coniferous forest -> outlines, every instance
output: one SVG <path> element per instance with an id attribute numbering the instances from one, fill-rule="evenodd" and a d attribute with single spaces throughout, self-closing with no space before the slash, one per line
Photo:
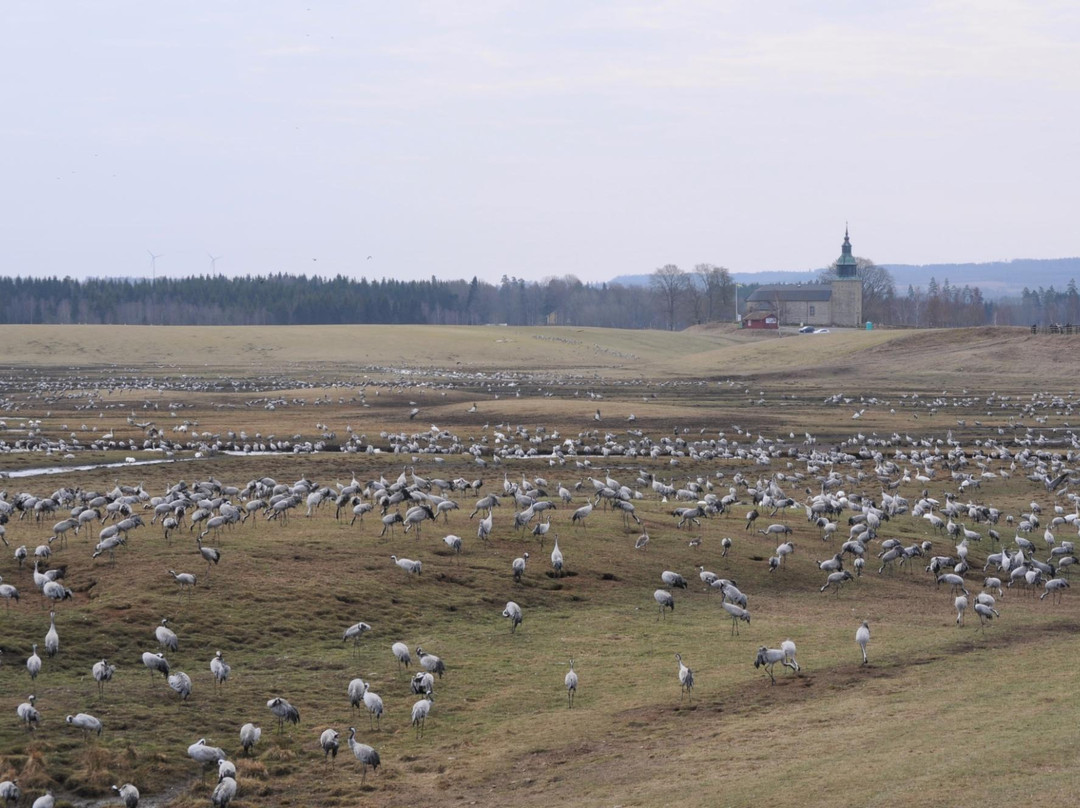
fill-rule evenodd
<path id="1" fill-rule="evenodd" d="M 236 277 L 206 275 L 172 279 L 96 279 L 0 277 L 0 324 L 298 325 L 303 324 L 424 324 L 469 325 L 496 323 L 514 325 L 549 324 L 604 327 L 678 329 L 701 323 L 734 321 L 734 285 L 725 269 L 709 267 L 710 272 L 684 272 L 669 264 L 653 273 L 665 282 L 646 285 L 585 284 L 573 276 L 551 277 L 535 283 L 504 276 L 498 285 L 477 280 L 375 280 L 282 274 Z M 1072 279 L 1061 289 L 1025 290 L 1019 298 L 985 299 L 978 287 L 954 287 L 931 278 L 926 289 L 911 287 L 899 294 L 888 277 L 882 286 L 879 279 L 873 286 L 872 319 L 876 324 L 909 327 L 943 327 L 1080 323 L 1080 295 Z M 746 283 L 737 285 L 740 303 L 757 287 Z"/>

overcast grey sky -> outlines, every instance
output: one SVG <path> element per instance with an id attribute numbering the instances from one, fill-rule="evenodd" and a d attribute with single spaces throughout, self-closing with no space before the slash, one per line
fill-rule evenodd
<path id="1" fill-rule="evenodd" d="M 1080 122 L 1080 2 L 985 0 L 758 2 L 671 0 L 667 2 L 469 2 L 154 2 L 5 0 L 0 9 L 1 271 L 10 275 L 149 276 L 153 250 L 159 277 L 209 272 L 211 251 L 222 274 L 293 272 L 399 278 L 541 277 L 571 273 L 586 281 L 710 261 L 740 271 L 819 268 L 837 256 L 846 220 L 858 255 L 894 264 L 1076 256 Z"/>

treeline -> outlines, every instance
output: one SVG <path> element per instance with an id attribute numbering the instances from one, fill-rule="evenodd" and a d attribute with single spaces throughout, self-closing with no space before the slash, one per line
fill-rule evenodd
<path id="1" fill-rule="evenodd" d="M 1027 325 L 1080 324 L 1080 297 L 1075 280 L 1069 280 L 1064 290 L 1058 291 L 1052 286 L 1034 291 L 1025 288 L 1020 298 L 1010 297 L 987 299 L 978 286 L 950 284 L 947 277 L 940 284 L 932 275 L 926 288 L 909 285 L 905 294 L 898 294 L 891 273 L 869 259 L 857 258 L 856 275 L 862 280 L 864 293 L 863 310 L 864 319 L 880 324 L 902 327 L 969 327 L 987 325 Z M 836 264 L 820 274 L 821 281 L 832 280 L 836 274 Z"/>
<path id="2" fill-rule="evenodd" d="M 926 289 L 909 286 L 906 295 L 893 298 L 891 304 L 892 322 L 897 325 L 917 327 L 958 327 L 988 325 L 1027 325 L 1080 324 L 1080 297 L 1075 280 L 1069 280 L 1065 289 L 1058 291 L 1052 286 L 1047 289 L 1041 287 L 1036 291 L 1024 289 L 1021 297 L 1004 297 L 991 300 L 985 299 L 979 287 L 950 285 L 948 278 L 940 284 L 932 276 Z"/>
<path id="3" fill-rule="evenodd" d="M 741 304 L 757 285 L 733 283 L 727 269 L 703 264 L 688 272 L 669 264 L 655 271 L 648 286 L 583 283 L 574 276 L 550 277 L 536 283 L 504 276 L 498 285 L 473 279 L 408 281 L 310 277 L 284 274 L 239 277 L 209 276 L 154 280 L 0 277 L 0 323 L 211 325 L 398 324 L 478 325 L 482 324 L 537 325 L 548 324 L 632 328 L 681 329 L 693 324 L 734 320 L 736 297 Z M 954 286 L 931 278 L 927 288 L 909 286 L 905 294 L 898 294 L 889 272 L 865 259 L 859 259 L 858 274 L 864 285 L 864 318 L 880 324 L 907 327 L 957 327 L 983 325 L 1080 324 L 1080 295 L 1073 279 L 1060 291 L 1053 287 L 1025 290 L 1020 298 L 986 299 L 978 287 Z"/>
<path id="4" fill-rule="evenodd" d="M 649 288 L 585 284 L 573 276 L 546 279 L 538 284 L 505 276 L 499 285 L 473 281 L 412 281 L 352 279 L 340 275 L 331 279 L 301 275 L 279 274 L 247 277 L 201 276 L 151 281 L 144 279 L 0 278 L 0 323 L 73 324 L 248 325 L 349 324 L 429 324 L 470 325 L 494 323 L 517 325 L 557 324 L 636 328 L 661 327 L 662 318 Z"/>

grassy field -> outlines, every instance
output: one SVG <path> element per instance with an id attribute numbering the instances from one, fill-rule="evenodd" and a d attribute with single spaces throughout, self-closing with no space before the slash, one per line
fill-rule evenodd
<path id="1" fill-rule="evenodd" d="M 1026 478 L 1023 449 L 1071 460 L 1075 361 L 1066 338 L 1034 337 L 1019 329 L 763 336 L 721 328 L 676 334 L 578 329 L 369 327 L 195 329 L 2 326 L 0 330 L 0 442 L 77 438 L 82 449 L 0 453 L 0 473 L 168 456 L 170 463 L 2 479 L 8 503 L 21 491 L 44 497 L 63 486 L 101 492 L 139 483 L 153 496 L 180 481 L 215 480 L 238 487 L 265 476 L 290 484 L 305 477 L 324 486 L 397 477 L 407 465 L 421 477 L 484 479 L 480 491 L 452 493 L 462 509 L 416 533 L 381 536 L 378 509 L 353 526 L 327 502 L 308 519 L 302 504 L 282 523 L 260 517 L 206 537 L 223 559 L 209 570 L 186 526 L 166 541 L 159 525 L 137 528 L 115 558 L 90 558 L 101 525 L 72 538 L 50 558 L 75 596 L 55 606 L 62 648 L 32 683 L 23 663 L 49 627 L 48 607 L 12 550 L 46 544 L 54 518 L 10 517 L 0 573 L 23 597 L 0 614 L 0 779 L 17 777 L 26 802 L 51 787 L 62 804 L 109 804 L 109 785 L 133 781 L 151 806 L 206 806 L 214 782 L 185 753 L 202 736 L 237 762 L 241 806 L 547 805 L 559 801 L 580 806 L 733 805 L 794 800 L 807 805 L 1031 804 L 1073 798 L 1077 757 L 1076 607 L 1068 590 L 1060 604 L 1008 589 L 997 605 L 1002 617 L 982 630 L 971 608 L 958 628 L 951 594 L 924 570 L 926 560 L 878 575 L 875 540 L 865 574 L 836 595 L 818 592 L 826 576 L 816 567 L 847 538 L 846 512 L 831 542 L 806 518 L 802 504 L 830 470 L 842 474 L 844 491 L 879 498 L 888 483 L 913 504 L 922 492 L 996 507 L 1018 520 L 1036 500 L 1048 524 L 1056 505 L 1073 514 L 1071 498 Z M 643 528 L 598 507 L 581 528 L 569 518 L 607 474 L 632 488 L 642 469 L 677 485 L 701 478 L 721 497 L 734 487 L 740 504 L 688 531 L 675 528 L 672 507 L 647 488 L 635 503 Z M 551 544 L 512 529 L 513 499 L 494 511 L 493 537 L 481 542 L 469 513 L 476 498 L 537 476 L 579 491 L 552 516 L 568 574 L 550 570 Z M 738 442 L 732 458 L 577 455 L 554 461 L 550 451 L 568 437 L 599 446 L 608 433 L 617 445 L 665 440 Z M 447 665 L 422 739 L 408 725 L 413 696 L 389 649 L 398 640 L 440 655 Z M 778 541 L 744 528 L 755 484 L 770 478 L 799 505 L 757 521 L 790 525 L 796 552 L 775 572 L 766 563 Z M 360 435 L 380 452 L 229 456 L 214 447 L 234 440 L 316 440 L 332 431 L 331 446 Z M 140 662 L 164 616 L 181 639 L 169 662 L 193 678 L 193 695 L 185 704 Z M 734 637 L 719 595 L 700 584 L 699 564 L 747 592 L 752 620 Z M 432 424 L 483 454 L 390 452 L 390 435 L 431 434 Z M 884 525 L 878 539 L 932 540 L 935 554 L 953 553 L 953 542 L 916 517 L 902 514 Z M 757 647 L 794 639 L 802 672 L 777 669 L 775 686 L 752 663 Z M 379 731 L 349 705 L 345 686 L 360 675 L 386 703 Z M 350 727 L 380 752 L 383 766 L 365 782 L 344 741 Z M 950 439 L 964 450 L 964 472 L 1007 472 L 963 492 L 944 461 Z M 680 572 L 690 584 L 662 620 L 652 597 L 664 569 Z M 280 734 L 265 702 L 280 694 L 298 707 L 302 722 Z M 81 711 L 102 718 L 103 736 L 85 741 L 63 718 Z M 968 589 L 980 591 L 989 538 L 971 547 Z M 149 421 L 174 445 L 148 453 L 117 442 L 145 438 Z M 342 732 L 336 765 L 325 764 L 317 739 L 327 726 Z M 15 709 L 32 692 L 43 717 L 38 730 L 21 727 Z M 250 758 L 240 755 L 239 726 L 259 722 L 265 735 Z M 104 656 L 119 667 L 100 698 L 89 669 Z M 694 700 L 680 699 L 676 651 L 695 671 Z M 567 710 L 563 678 L 572 656 L 581 681 L 575 710 Z M 220 649 L 234 670 L 216 693 L 208 661 Z M 853 634 L 863 618 L 871 623 L 870 665 L 864 667 Z M 514 635 L 500 613 L 509 599 L 523 606 L 525 621 Z M 355 652 L 341 632 L 360 619 L 373 626 Z M 181 597 L 168 569 L 196 573 L 196 591 Z M 394 566 L 391 554 L 422 560 L 419 578 Z M 918 450 L 939 472 L 929 484 L 903 474 L 924 468 Z M 541 458 L 496 457 L 513 445 L 538 447 Z M 512 580 L 511 562 L 527 550 L 531 557 L 521 583 Z M 450 532 L 465 540 L 458 558 L 441 541 Z M 1008 447 L 1011 459 L 989 458 L 988 441 Z M 777 447 L 768 466 L 747 449 Z M 1076 526 L 1061 526 L 1057 540 L 1075 539 Z M 651 536 L 646 551 L 633 548 L 643 529 Z M 1045 556 L 1041 527 L 1028 536 Z M 1016 525 L 997 526 L 1009 544 Z"/>

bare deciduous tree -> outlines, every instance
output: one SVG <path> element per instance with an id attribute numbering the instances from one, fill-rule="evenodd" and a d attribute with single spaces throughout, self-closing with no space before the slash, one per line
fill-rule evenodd
<path id="1" fill-rule="evenodd" d="M 699 321 L 711 322 L 723 319 L 723 312 L 728 311 L 733 303 L 732 296 L 734 289 L 730 273 L 726 268 L 708 264 L 695 265 L 693 286 L 698 294 L 699 298 L 695 312 Z"/>
<path id="2" fill-rule="evenodd" d="M 676 316 L 680 301 L 682 300 L 688 287 L 688 275 L 675 264 L 668 264 L 655 270 L 650 279 L 650 284 L 657 297 L 661 308 L 664 314 L 668 330 L 675 330 Z"/>

